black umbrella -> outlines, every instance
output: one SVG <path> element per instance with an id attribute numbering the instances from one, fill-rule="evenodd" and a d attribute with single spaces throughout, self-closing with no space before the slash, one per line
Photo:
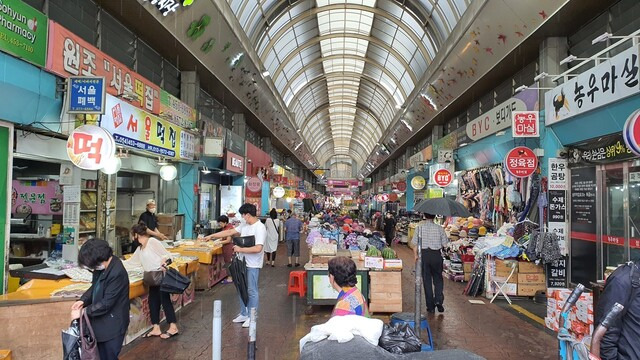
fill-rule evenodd
<path id="1" fill-rule="evenodd" d="M 165 273 L 161 285 L 160 290 L 163 292 L 167 292 L 173 294 L 181 294 L 187 289 L 191 282 L 189 278 L 183 275 L 177 270 L 173 268 L 169 268 Z"/>
<path id="2" fill-rule="evenodd" d="M 463 217 L 467 217 L 471 216 L 470 212 L 461 204 L 455 201 L 445 198 L 436 198 L 424 200 L 414 206 L 413 211 L 431 214 L 434 215 L 448 216 Z"/>
<path id="3" fill-rule="evenodd" d="M 233 280 L 233 282 L 245 306 L 247 306 L 248 302 L 248 297 L 247 272 L 246 261 L 243 257 L 242 259 L 236 254 L 233 258 L 231 263 L 228 268 Z"/>

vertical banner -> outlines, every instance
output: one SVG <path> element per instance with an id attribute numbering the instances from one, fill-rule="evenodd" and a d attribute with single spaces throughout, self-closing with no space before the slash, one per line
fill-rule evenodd
<path id="1" fill-rule="evenodd" d="M 12 177 L 12 169 L 13 129 L 12 125 L 5 126 L 0 122 L 0 169 L 8 169 L 4 172 L 1 172 L 0 179 L 0 205 L 0 293 L 4 294 L 6 291 L 6 281 L 8 274 L 8 257 L 9 243 L 8 238 L 10 223 L 10 215 L 11 193 L 12 189 L 9 185 Z"/>
<path id="2" fill-rule="evenodd" d="M 566 259 L 568 252 L 567 203 L 568 173 L 568 163 L 566 159 L 554 158 L 549 158 L 548 167 L 549 174 L 548 181 L 548 231 L 553 233 L 558 237 L 559 241 L 560 252 L 564 255 L 563 259 L 547 265 L 547 283 L 548 287 L 565 287 L 567 282 Z"/>

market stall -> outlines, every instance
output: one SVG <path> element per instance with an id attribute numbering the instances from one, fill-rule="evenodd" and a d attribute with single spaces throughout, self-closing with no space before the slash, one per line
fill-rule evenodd
<path id="1" fill-rule="evenodd" d="M 68 278 L 57 280 L 34 279 L 25 284 L 15 292 L 0 296 L 0 321 L 4 324 L 0 329 L 0 337 L 4 348 L 11 349 L 16 359 L 52 359 L 62 357 L 60 330 L 69 327 L 70 306 L 90 287 L 91 273 L 76 267 L 70 267 L 62 270 L 50 268 L 49 272 L 60 271 L 64 272 Z M 142 282 L 142 268 L 127 268 L 130 280 L 130 323 L 125 343 L 129 343 L 139 337 L 151 328 L 146 290 Z M 197 259 L 186 257 L 176 257 L 171 266 L 192 279 L 192 285 L 182 294 L 172 296 L 176 311 L 194 300 L 194 275 L 199 265 Z"/>
<path id="2" fill-rule="evenodd" d="M 216 241 L 202 242 L 189 240 L 176 243 L 176 247 L 170 250 L 170 252 L 179 254 L 182 256 L 196 257 L 200 265 L 195 275 L 195 288 L 198 290 L 208 289 L 224 279 L 228 276 L 227 271 L 224 267 L 223 245 Z"/>

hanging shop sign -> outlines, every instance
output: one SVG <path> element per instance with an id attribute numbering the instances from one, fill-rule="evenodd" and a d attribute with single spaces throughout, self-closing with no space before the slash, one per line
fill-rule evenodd
<path id="1" fill-rule="evenodd" d="M 466 133 L 469 139 L 476 141 L 502 130 L 509 128 L 512 122 L 512 114 L 516 111 L 527 111 L 527 105 L 523 100 L 513 97 L 504 102 L 477 118 L 469 122 L 466 126 Z"/>
<path id="2" fill-rule="evenodd" d="M 252 177 L 247 181 L 246 186 L 247 190 L 253 193 L 260 193 L 262 189 L 262 181 L 257 177 Z"/>
<path id="3" fill-rule="evenodd" d="M 230 151 L 236 154 L 245 154 L 245 141 L 242 137 L 228 129 L 226 129 L 225 140 L 225 148 Z"/>
<path id="4" fill-rule="evenodd" d="M 21 217 L 25 217 L 29 215 L 56 215 L 62 214 L 63 198 L 63 193 L 58 181 L 30 181 L 12 180 L 11 213 L 21 215 Z"/>
<path id="5" fill-rule="evenodd" d="M 211 137 L 209 138 L 204 138 L 203 156 L 217 157 L 218 158 L 223 157 L 224 153 L 224 137 Z"/>
<path id="6" fill-rule="evenodd" d="M 284 196 L 286 192 L 283 187 L 278 186 L 273 189 L 272 193 L 275 198 L 280 198 L 284 197 Z"/>
<path id="7" fill-rule="evenodd" d="M 416 176 L 412 178 L 411 183 L 412 188 L 416 190 L 423 190 L 426 185 L 426 181 L 424 177 L 420 176 Z"/>
<path id="8" fill-rule="evenodd" d="M 452 162 L 453 160 L 453 150 L 445 149 L 442 149 L 438 150 L 438 163 L 445 163 Z"/>
<path id="9" fill-rule="evenodd" d="M 5 0 L 0 2 L 0 50 L 4 51 L 33 64 L 44 67 L 46 62 L 47 32 L 48 32 L 47 21 L 47 17 L 43 14 L 20 0 Z"/>
<path id="10" fill-rule="evenodd" d="M 403 192 L 405 192 L 407 188 L 407 184 L 406 181 L 402 180 L 404 181 L 399 181 L 397 184 L 397 190 Z"/>
<path id="11" fill-rule="evenodd" d="M 506 168 L 512 176 L 519 178 L 525 178 L 531 176 L 536 170 L 538 166 L 538 160 L 536 155 L 531 149 L 521 146 L 513 149 L 507 153 L 504 162 Z"/>
<path id="12" fill-rule="evenodd" d="M 514 111 L 512 114 L 512 136 L 516 138 L 539 137 L 539 115 L 538 111 Z"/>
<path id="13" fill-rule="evenodd" d="M 548 179 L 548 190 L 567 190 L 568 168 L 568 163 L 567 159 L 555 158 L 549 158 L 548 165 L 549 176 Z"/>
<path id="14" fill-rule="evenodd" d="M 120 100 L 108 94 L 106 102 L 106 114 L 102 117 L 100 125 L 111 133 L 117 144 L 153 153 L 165 157 L 188 160 L 193 160 L 195 154 L 196 140 L 195 136 L 176 125 L 144 111 L 126 102 Z"/>
<path id="15" fill-rule="evenodd" d="M 447 169 L 442 168 L 434 172 L 433 179 L 434 183 L 439 186 L 442 187 L 446 187 L 450 185 L 453 180 L 453 174 Z"/>
<path id="16" fill-rule="evenodd" d="M 630 115 L 625 124 L 623 130 L 622 134 L 627 148 L 631 150 L 634 154 L 640 156 L 640 108 Z"/>
<path id="17" fill-rule="evenodd" d="M 640 92 L 639 79 L 640 81 L 638 46 L 634 46 L 584 72 L 550 91 L 545 93 L 545 121 L 547 126 L 560 122 L 585 112 L 592 110 Z"/>
<path id="18" fill-rule="evenodd" d="M 229 171 L 241 174 L 244 172 L 244 157 L 236 154 L 228 150 L 226 152 L 226 165 L 225 169 Z"/>
<path id="19" fill-rule="evenodd" d="M 195 109 L 192 108 L 180 100 L 164 90 L 160 90 L 160 115 L 162 118 L 183 128 L 190 129 L 196 128 L 197 113 Z"/>
<path id="20" fill-rule="evenodd" d="M 112 95 L 120 97 L 130 104 L 156 115 L 160 113 L 160 88 L 156 85 L 82 39 L 57 23 L 49 21 L 49 42 L 47 55 L 46 70 L 66 78 L 70 76 L 92 76 L 105 77 L 106 92 Z"/>
<path id="21" fill-rule="evenodd" d="M 105 77 L 83 77 L 71 76 L 68 80 L 68 90 L 67 94 L 68 98 L 68 113 L 97 114 L 104 114 L 106 98 Z"/>
<path id="22" fill-rule="evenodd" d="M 389 195 L 387 194 L 382 194 L 380 195 L 379 196 L 379 200 L 377 201 L 381 202 L 385 202 L 389 201 Z"/>
<path id="23" fill-rule="evenodd" d="M 105 128 L 94 125 L 84 125 L 77 128 L 69 135 L 67 143 L 67 155 L 73 164 L 82 169 L 95 171 L 102 169 L 107 162 L 114 156 L 116 148 L 116 144 L 113 137 Z"/>
<path id="24" fill-rule="evenodd" d="M 618 162 L 633 158 L 636 155 L 627 147 L 623 138 L 622 133 L 619 133 L 599 138 L 575 145 L 570 146 L 569 155 L 569 163 L 577 165 L 604 164 Z"/>
<path id="25" fill-rule="evenodd" d="M 389 195 L 389 201 L 393 202 L 398 201 L 398 195 L 396 193 L 392 193 L 390 194 Z"/>

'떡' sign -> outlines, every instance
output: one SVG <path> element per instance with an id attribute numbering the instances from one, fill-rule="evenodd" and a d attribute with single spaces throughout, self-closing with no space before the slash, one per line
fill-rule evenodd
<path id="1" fill-rule="evenodd" d="M 107 93 L 116 96 L 121 96 L 129 103 L 156 115 L 160 113 L 160 87 L 135 72 L 113 58 L 107 55 L 89 43 L 57 23 L 50 21 L 49 26 L 49 42 L 47 55 L 46 70 L 66 78 L 70 76 L 100 76 L 106 79 L 105 85 Z"/>
<path id="2" fill-rule="evenodd" d="M 514 138 L 533 137 L 539 137 L 539 132 L 538 111 L 514 111 L 512 114 L 513 119 L 512 128 L 512 134 Z"/>
<path id="3" fill-rule="evenodd" d="M 69 158 L 73 164 L 82 169 L 89 170 L 97 170 L 102 169 L 115 153 L 116 147 L 114 139 L 108 131 L 100 126 L 92 125 L 84 125 L 77 128 L 69 135 L 67 143 L 67 153 Z"/>
<path id="4" fill-rule="evenodd" d="M 442 168 L 444 169 L 442 169 L 437 170 L 434 174 L 434 178 L 433 176 L 434 183 L 441 187 L 446 187 L 450 185 L 453 179 L 453 176 L 450 170 Z"/>
<path id="5" fill-rule="evenodd" d="M 588 111 L 592 110 L 640 92 L 639 54 L 637 45 L 628 49 L 586 71 L 557 87 L 545 93 L 545 121 L 548 126 Z"/>
<path id="6" fill-rule="evenodd" d="M 548 181 L 548 190 L 567 190 L 568 176 L 568 162 L 566 159 L 556 158 L 549 158 L 548 164 L 549 168 L 548 170 L 549 174 Z"/>
<path id="7" fill-rule="evenodd" d="M 69 77 L 68 90 L 69 113 L 100 114 L 104 114 L 105 110 L 106 91 L 105 90 L 105 77 L 77 77 L 73 76 Z"/>
<path id="8" fill-rule="evenodd" d="M 44 67 L 46 62 L 47 32 L 47 17 L 43 14 L 30 6 L 19 0 L 4 0 L 0 2 L 0 50 L 5 51 L 33 64 Z"/>
<path id="9" fill-rule="evenodd" d="M 635 112 L 630 115 L 625 124 L 623 130 L 623 136 L 625 143 L 630 150 L 636 155 L 640 156 L 640 110 L 636 110 Z"/>
<path id="10" fill-rule="evenodd" d="M 506 168 L 512 176 L 519 178 L 525 178 L 531 176 L 536 170 L 538 166 L 538 160 L 536 155 L 531 149 L 521 146 L 513 149 L 506 155 L 504 163 Z"/>

